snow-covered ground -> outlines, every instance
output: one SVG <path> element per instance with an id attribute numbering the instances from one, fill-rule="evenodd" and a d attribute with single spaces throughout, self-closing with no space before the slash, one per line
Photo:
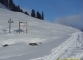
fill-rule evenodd
<path id="1" fill-rule="evenodd" d="M 54 60 L 58 59 L 65 58 L 81 59 L 83 56 L 83 33 L 79 30 L 72 27 L 65 26 L 60 24 L 54 24 L 49 22 L 36 19 L 19 12 L 13 12 L 4 8 L 3 10 L 2 5 L 0 5 L 1 9 L 0 7 L 0 60 Z M 21 26 L 20 35 L 19 32 L 19 21 L 24 22 L 26 22 L 27 20 L 28 26 L 28 33 L 26 34 L 25 28 L 22 28 Z M 9 32 L 9 25 L 8 20 L 11 18 L 13 22 L 12 24 L 11 22 L 11 33 L 7 33 Z M 32 42 L 33 44 L 33 42 L 38 43 L 38 46 L 31 46 L 28 44 Z M 10 46 L 4 47 L 3 47 L 4 44 L 8 44 Z"/>

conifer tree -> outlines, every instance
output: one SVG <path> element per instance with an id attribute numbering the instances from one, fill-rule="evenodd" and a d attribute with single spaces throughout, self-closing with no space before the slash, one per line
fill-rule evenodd
<path id="1" fill-rule="evenodd" d="M 9 0 L 9 8 L 12 10 L 13 5 L 13 1 L 11 0 Z"/>
<path id="2" fill-rule="evenodd" d="M 41 19 L 41 15 L 37 10 L 36 17 L 36 18 Z"/>
<path id="3" fill-rule="evenodd" d="M 44 13 L 42 11 L 42 14 L 41 19 L 44 20 Z"/>
<path id="4" fill-rule="evenodd" d="M 16 5 L 13 3 L 12 7 L 12 11 L 17 11 Z"/>
<path id="5" fill-rule="evenodd" d="M 0 0 L 1 3 L 4 4 L 4 0 Z"/>
<path id="6" fill-rule="evenodd" d="M 0 3 L 2 3 L 2 0 L 0 0 Z"/>
<path id="7" fill-rule="evenodd" d="M 32 9 L 31 16 L 34 17 L 35 17 L 35 11 L 36 10 Z"/>
<path id="8" fill-rule="evenodd" d="M 8 6 L 8 0 L 4 0 L 4 4 L 7 8 Z"/>
<path id="9" fill-rule="evenodd" d="M 20 11 L 21 12 L 23 13 L 23 10 L 21 8 Z"/>
<path id="10" fill-rule="evenodd" d="M 17 11 L 20 12 L 20 6 L 18 4 L 17 9 Z"/>

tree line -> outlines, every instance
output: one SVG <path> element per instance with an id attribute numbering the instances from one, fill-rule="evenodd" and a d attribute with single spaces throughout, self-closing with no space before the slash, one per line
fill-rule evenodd
<path id="1" fill-rule="evenodd" d="M 0 0 L 0 4 L 1 3 L 11 10 L 17 12 L 21 12 L 26 14 L 29 15 L 28 12 L 22 10 L 19 5 L 15 5 L 13 1 L 14 0 Z"/>
<path id="2" fill-rule="evenodd" d="M 41 15 L 37 10 L 36 14 L 34 9 L 32 9 L 31 16 L 39 19 L 44 20 L 44 14 L 43 11 Z"/>
<path id="3" fill-rule="evenodd" d="M 20 7 L 19 5 L 14 5 L 16 4 L 12 1 L 14 0 L 0 0 L 0 4 L 1 3 L 11 10 L 17 12 L 21 12 L 29 16 L 30 16 L 28 12 L 27 11 L 23 11 Z M 39 19 L 44 20 L 44 14 L 43 11 L 41 15 L 37 10 L 36 14 L 34 9 L 32 9 L 31 13 L 31 17 L 34 17 Z"/>

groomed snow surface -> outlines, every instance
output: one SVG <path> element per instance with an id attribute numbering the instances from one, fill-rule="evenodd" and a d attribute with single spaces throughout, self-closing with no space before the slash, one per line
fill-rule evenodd
<path id="1" fill-rule="evenodd" d="M 5 9 L 1 8 L 4 6 L 0 5 L 0 60 L 53 60 L 65 58 L 82 59 L 83 57 L 83 33 L 79 30 L 72 27 L 69 27 L 64 25 L 58 24 L 54 24 L 49 22 L 36 19 L 19 12 L 13 12 L 4 8 Z M 19 24 L 19 21 L 24 22 L 26 22 L 27 20 L 28 26 L 28 34 L 26 34 L 25 28 L 22 28 L 21 26 L 20 35 L 19 32 L 18 28 Z M 10 25 L 12 26 L 11 29 L 11 33 L 7 33 L 9 32 L 9 25 L 8 20 L 11 18 L 14 22 Z M 28 44 L 30 43 L 36 43 L 39 45 L 37 46 L 32 46 Z M 8 44 L 10 46 L 4 47 L 3 47 L 4 44 Z"/>

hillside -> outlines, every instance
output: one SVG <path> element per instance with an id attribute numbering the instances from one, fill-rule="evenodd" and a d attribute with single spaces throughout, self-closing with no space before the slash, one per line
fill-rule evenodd
<path id="1" fill-rule="evenodd" d="M 65 26 L 60 24 L 55 24 L 45 21 L 40 20 L 35 18 L 33 18 L 24 14 L 23 13 L 10 11 L 6 9 L 0 8 L 0 60 L 54 60 L 58 58 L 63 57 L 68 58 L 77 56 L 78 59 L 78 56 L 76 55 L 80 55 L 79 59 L 80 58 L 82 58 L 83 54 L 81 53 L 82 51 L 80 48 L 82 44 L 82 39 L 83 33 L 79 30 L 72 27 Z M 27 20 L 28 26 L 28 32 L 26 35 L 25 31 L 25 28 L 21 28 L 20 35 L 18 31 L 19 27 L 19 21 L 24 22 L 26 22 Z M 8 20 L 10 19 L 10 17 L 13 22 L 11 25 L 11 33 L 9 33 L 9 25 Z M 38 46 L 31 46 L 28 44 L 32 42 L 34 42 L 38 44 Z M 10 46 L 4 47 L 3 47 L 4 44 L 8 44 Z M 73 51 L 76 53 L 71 54 L 71 53 L 68 55 L 68 52 L 70 52 L 72 52 Z M 75 47 L 79 47 L 75 50 L 78 50 L 78 52 L 77 52 L 74 51 Z M 78 38 L 80 42 L 78 43 Z M 65 52 L 67 50 L 69 51 L 67 52 Z M 79 34 L 79 38 L 78 36 Z M 79 44 L 80 43 L 80 46 Z M 76 54 L 77 53 L 79 54 Z"/>

